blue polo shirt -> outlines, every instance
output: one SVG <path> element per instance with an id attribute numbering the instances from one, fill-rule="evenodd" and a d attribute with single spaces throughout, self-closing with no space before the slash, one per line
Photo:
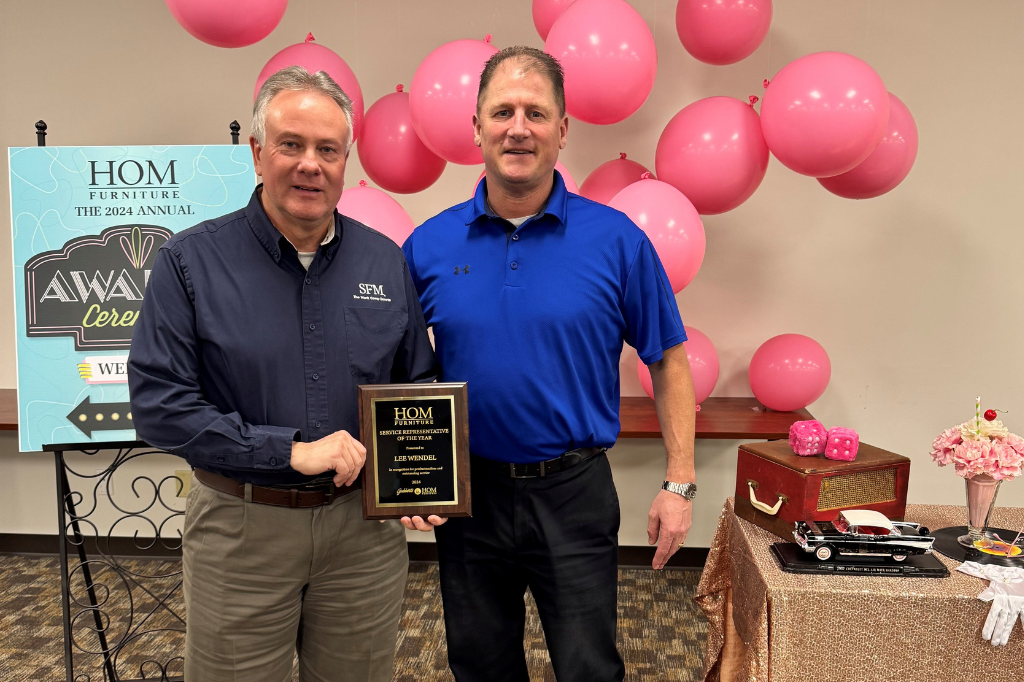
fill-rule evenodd
<path id="1" fill-rule="evenodd" d="M 578 447 L 612 447 L 619 432 L 619 362 L 623 341 L 634 347 L 647 365 L 661 359 L 664 350 L 687 340 L 675 300 L 663 267 L 648 237 L 625 214 L 567 191 L 557 171 L 546 208 L 508 235 L 513 226 L 487 210 L 485 181 L 480 183 L 473 199 L 442 212 L 416 229 L 403 246 L 411 277 L 417 289 L 427 324 L 432 327 L 443 381 L 468 381 L 470 446 L 472 454 L 500 461 L 531 462 L 549 459 Z"/>

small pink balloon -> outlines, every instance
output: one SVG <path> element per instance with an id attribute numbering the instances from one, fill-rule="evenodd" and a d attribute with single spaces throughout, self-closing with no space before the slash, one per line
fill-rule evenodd
<path id="1" fill-rule="evenodd" d="M 350 188 L 344 190 L 337 206 L 339 212 L 344 215 L 372 228 L 388 237 L 401 246 L 413 231 L 415 226 L 412 220 L 399 203 L 392 197 L 380 190 L 366 186 L 365 181 L 360 181 L 359 186 Z"/>
<path id="2" fill-rule="evenodd" d="M 705 232 L 699 215 L 693 205 L 680 191 L 660 180 L 645 179 L 626 187 L 613 198 L 609 206 L 623 212 L 647 234 L 654 246 L 665 269 L 674 293 L 678 293 L 690 283 L 700 269 L 705 251 Z"/>
<path id="3" fill-rule="evenodd" d="M 576 183 L 569 172 L 560 161 L 556 161 L 555 169 L 561 174 L 564 183 L 568 192 L 578 194 L 579 190 Z M 475 194 L 476 190 L 480 183 L 486 175 L 486 171 L 484 171 L 479 176 L 474 186 L 473 194 Z"/>
<path id="4" fill-rule="evenodd" d="M 659 139 L 655 161 L 658 177 L 684 193 L 701 215 L 719 214 L 736 208 L 751 196 L 764 178 L 768 164 L 769 151 L 763 137 L 759 118 L 751 105 L 731 97 L 712 97 L 696 101 L 684 108 L 671 119 Z"/>
<path id="5" fill-rule="evenodd" d="M 760 46 L 769 30 L 773 11 L 771 0 L 718 0 L 711 2 L 704 0 L 679 0 L 676 11 L 676 28 L 683 46 L 693 57 L 708 64 L 723 65 L 735 63 L 749 56 Z"/>
<path id="6" fill-rule="evenodd" d="M 251 45 L 261 40 L 271 33 L 280 23 L 289 0 L 218 0 L 214 2 L 207 0 L 164 0 L 178 23 L 191 35 L 204 42 L 218 47 L 235 48 Z"/>
<path id="7" fill-rule="evenodd" d="M 254 101 L 263 84 L 269 77 L 282 69 L 292 66 L 301 66 L 311 73 L 322 70 L 327 73 L 352 101 L 353 109 L 353 139 L 359 139 L 364 111 L 364 101 L 359 83 L 354 73 L 344 60 L 331 50 L 314 42 L 313 35 L 309 34 L 305 42 L 289 46 L 280 51 L 271 58 L 259 73 L 254 91 Z"/>
<path id="8" fill-rule="evenodd" d="M 799 334 L 784 334 L 769 339 L 758 348 L 751 359 L 748 372 L 749 381 L 755 397 L 765 406 L 776 411 L 794 411 L 808 406 L 823 394 L 830 380 L 831 366 L 829 358 L 823 347 L 813 339 Z"/>
<path id="9" fill-rule="evenodd" d="M 368 109 L 364 117 L 362 133 L 358 142 L 358 154 L 363 169 L 374 182 L 388 191 L 405 194 L 419 192 L 429 187 L 440 177 L 446 166 L 446 161 L 429 150 L 418 137 L 412 125 L 408 95 L 399 84 L 397 91 L 381 98 Z"/>
<path id="10" fill-rule="evenodd" d="M 548 34 L 555 21 L 574 0 L 533 0 L 532 5 L 532 16 L 535 27 L 542 40 L 546 40 Z"/>
<path id="11" fill-rule="evenodd" d="M 634 161 L 627 159 L 625 153 L 620 153 L 620 158 L 603 163 L 591 172 L 580 187 L 579 194 L 591 200 L 607 205 L 615 195 L 627 186 L 640 180 L 644 173 L 651 173 L 646 167 Z"/>
<path id="12" fill-rule="evenodd" d="M 657 70 L 657 53 L 654 39 L 646 23 L 633 7 L 623 0 L 576 0 L 556 20 L 546 39 L 545 51 L 560 61 L 565 73 L 565 97 L 568 114 L 591 124 L 610 124 L 618 122 L 633 114 L 646 100 L 652 90 Z"/>
<path id="13" fill-rule="evenodd" d="M 688 338 L 684 345 L 690 367 L 696 405 L 705 401 L 713 391 L 719 377 L 719 361 L 716 349 L 708 337 L 694 327 L 687 326 L 685 330 Z M 653 398 L 653 384 L 648 366 L 638 359 L 638 375 L 642 387 L 649 396 Z"/>
<path id="14" fill-rule="evenodd" d="M 451 162 L 466 165 L 480 164 L 483 160 L 480 149 L 475 145 L 472 119 L 475 114 L 480 75 L 486 63 L 498 50 L 487 41 L 463 39 L 447 43 L 433 50 L 417 67 L 410 89 L 410 109 L 413 125 L 422 142 L 435 154 Z"/>
<path id="15" fill-rule="evenodd" d="M 902 101 L 890 92 L 889 97 L 889 117 L 886 131 L 879 146 L 860 164 L 846 173 L 818 180 L 827 190 L 839 196 L 852 199 L 864 199 L 876 197 L 891 191 L 907 177 L 916 159 L 918 148 L 918 131 L 912 114 Z"/>
<path id="16" fill-rule="evenodd" d="M 881 142 L 889 116 L 889 97 L 881 78 L 867 63 L 848 54 L 836 52 L 821 52 L 804 56 L 786 65 L 767 86 L 760 109 L 762 130 L 769 149 L 784 165 L 798 173 L 815 177 L 829 177 L 849 171 L 865 160 Z"/>

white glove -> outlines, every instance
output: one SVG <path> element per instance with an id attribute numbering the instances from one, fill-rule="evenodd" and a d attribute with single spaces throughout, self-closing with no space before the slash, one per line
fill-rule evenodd
<path id="1" fill-rule="evenodd" d="M 1004 646 L 1007 642 L 1019 616 L 1024 627 L 1024 569 L 1017 567 L 1007 567 L 979 564 L 975 562 L 966 562 L 957 568 L 962 572 L 990 581 L 989 587 L 977 596 L 981 601 L 992 601 L 992 606 L 982 630 L 982 638 L 995 646 Z"/>

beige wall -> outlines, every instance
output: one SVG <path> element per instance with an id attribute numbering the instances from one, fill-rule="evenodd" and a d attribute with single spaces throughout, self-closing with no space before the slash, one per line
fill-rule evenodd
<path id="1" fill-rule="evenodd" d="M 727 68 L 702 65 L 686 55 L 675 33 L 673 0 L 631 0 L 655 33 L 660 57 L 657 82 L 646 106 L 625 122 L 604 128 L 573 121 L 562 160 L 579 182 L 598 165 L 622 152 L 651 167 L 660 130 L 681 107 L 704 96 L 761 94 L 761 81 L 801 54 L 839 49 L 866 59 L 916 116 L 921 142 L 917 165 L 902 186 L 887 196 L 864 202 L 842 200 L 772 161 L 764 184 L 746 204 L 727 214 L 706 218 L 707 256 L 698 278 L 677 297 L 684 320 L 708 334 L 719 350 L 723 371 L 715 395 L 749 395 L 745 368 L 756 346 L 773 335 L 790 331 L 808 334 L 823 344 L 832 359 L 834 377 L 824 396 L 810 409 L 828 425 L 854 426 L 865 441 L 912 457 L 911 502 L 963 503 L 963 485 L 949 469 L 939 470 L 926 455 L 935 433 L 970 416 L 976 394 L 989 406 L 1010 410 L 1005 422 L 1017 433 L 1024 433 L 1023 275 L 1024 232 L 1014 198 L 1024 183 L 1020 113 L 1024 108 L 1024 5 L 1017 2 L 778 0 L 769 40 L 751 57 Z M 50 125 L 49 145 L 227 143 L 227 124 L 237 117 L 246 133 L 254 78 L 271 54 L 314 31 L 318 41 L 343 55 L 359 77 L 367 104 L 409 82 L 419 61 L 443 41 L 491 34 L 497 47 L 520 43 L 540 46 L 526 0 L 377 0 L 292 0 L 280 27 L 258 45 L 228 51 L 201 44 L 179 28 L 160 0 L 2 1 L 0 37 L 0 146 L 34 145 L 33 123 L 42 117 Z M 52 467 L 46 456 L 17 454 L 16 439 L 0 435 L 0 532 L 48 532 L 53 528 Z M 622 441 L 611 454 L 623 509 L 622 543 L 643 545 L 646 510 L 663 476 L 661 441 Z M 722 501 L 733 488 L 736 442 L 704 442 L 697 444 L 699 493 L 691 544 L 708 546 Z M 7 191 L 0 196 L 0 386 L 15 386 L 14 325 Z M 469 195 L 480 169 L 450 165 L 436 185 L 419 195 L 397 197 L 417 223 Z M 623 392 L 638 395 L 633 351 L 623 357 Z M 1024 480 L 1004 485 L 1001 502 L 1024 506 Z M 363 177 L 356 157 L 347 171 L 350 186 Z"/>

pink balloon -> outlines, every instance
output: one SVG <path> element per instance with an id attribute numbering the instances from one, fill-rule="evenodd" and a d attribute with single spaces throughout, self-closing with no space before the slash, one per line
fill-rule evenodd
<path id="1" fill-rule="evenodd" d="M 687 326 L 685 330 L 688 338 L 684 345 L 690 367 L 695 397 L 695 403 L 699 405 L 709 397 L 717 382 L 719 375 L 719 361 L 716 349 L 708 337 L 694 327 Z M 638 375 L 642 387 L 649 396 L 653 398 L 653 385 L 648 365 L 638 358 Z"/>
<path id="2" fill-rule="evenodd" d="M 846 173 L 818 180 L 827 190 L 839 196 L 854 199 L 875 198 L 892 190 L 906 178 L 914 164 L 918 149 L 918 134 L 916 124 L 910 111 L 895 95 L 889 93 L 889 118 L 886 131 L 879 146 L 860 164 Z"/>
<path id="3" fill-rule="evenodd" d="M 364 118 L 362 134 L 358 142 L 358 152 L 362 168 L 374 182 L 388 191 L 407 194 L 421 191 L 432 185 L 440 176 L 446 166 L 446 161 L 431 152 L 418 137 L 412 125 L 409 104 L 409 94 L 402 91 L 402 85 L 398 85 L 397 91 L 381 98 L 368 109 Z"/>
<path id="4" fill-rule="evenodd" d="M 830 380 L 831 368 L 829 357 L 822 346 L 807 336 L 796 334 L 784 334 L 772 338 L 763 343 L 754 354 L 750 362 L 748 375 L 752 391 L 757 399 L 768 408 L 779 411 L 794 411 L 805 407 L 817 400 L 824 392 Z"/>
<path id="5" fill-rule="evenodd" d="M 556 161 L 555 168 L 561 175 L 564 183 L 568 192 L 579 194 L 579 188 L 569 172 L 560 161 Z M 486 171 L 484 171 L 479 176 L 475 184 L 473 193 L 475 194 L 476 190 L 480 183 L 486 175 Z"/>
<path id="6" fill-rule="evenodd" d="M 401 246 L 415 228 L 413 221 L 399 203 L 392 197 L 380 190 L 366 186 L 365 181 L 360 181 L 359 186 L 344 190 L 337 206 L 339 212 L 344 215 L 372 228 L 388 237 Z"/>
<path id="7" fill-rule="evenodd" d="M 659 178 L 680 190 L 702 215 L 718 214 L 734 209 L 751 196 L 764 178 L 768 164 L 769 151 L 763 137 L 759 118 L 751 105 L 730 97 L 710 97 L 690 104 L 675 115 L 665 128 L 658 142 L 655 164 Z"/>
<path id="8" fill-rule="evenodd" d="M 627 186 L 639 180 L 644 173 L 649 173 L 648 169 L 634 161 L 627 159 L 625 153 L 620 153 L 620 158 L 602 164 L 589 174 L 580 187 L 579 194 L 587 198 L 607 205 L 615 195 Z"/>
<path id="9" fill-rule="evenodd" d="M 546 40 L 548 34 L 555 21 L 574 0 L 533 0 L 532 5 L 532 14 L 534 24 L 542 40 Z"/>
<path id="10" fill-rule="evenodd" d="M 769 149 L 785 166 L 801 174 L 817 177 L 828 177 L 849 171 L 867 158 L 881 142 L 889 116 L 889 97 L 881 78 L 868 64 L 848 54 L 836 52 L 821 52 L 802 57 L 786 65 L 767 86 L 761 108 L 762 131 Z"/>
<path id="11" fill-rule="evenodd" d="M 358 139 L 361 129 L 364 112 L 364 101 L 359 83 L 354 73 L 344 60 L 331 50 L 314 42 L 310 33 L 305 42 L 289 46 L 280 51 L 271 58 L 259 73 L 254 91 L 254 101 L 263 84 L 271 75 L 290 66 L 301 66 L 311 73 L 323 70 L 329 75 L 351 100 L 353 105 L 353 139 Z"/>
<path id="12" fill-rule="evenodd" d="M 545 51 L 561 61 L 565 74 L 565 94 L 568 113 L 580 120 L 595 124 L 609 124 L 619 122 L 634 113 L 646 100 L 652 90 L 657 70 L 657 53 L 653 36 L 644 19 L 625 0 L 578 0 L 567 8 L 555 22 L 546 38 Z"/>
<path id="13" fill-rule="evenodd" d="M 679 0 L 676 11 L 676 28 L 683 46 L 693 57 L 708 64 L 723 65 L 735 63 L 752 54 L 762 43 L 770 27 L 773 9 L 771 0 L 718 0 L 711 2 L 704 0 Z"/>
<path id="14" fill-rule="evenodd" d="M 462 39 L 447 43 L 435 49 L 421 62 L 414 75 L 410 90 L 410 109 L 414 128 L 422 141 L 433 153 L 453 163 L 470 165 L 482 163 L 481 150 L 475 145 L 472 118 L 475 113 L 480 75 L 487 61 L 498 50 L 487 41 Z"/>
<path id="15" fill-rule="evenodd" d="M 627 186 L 612 199 L 609 206 L 623 212 L 647 234 L 654 246 L 668 275 L 673 292 L 677 293 L 690 283 L 700 269 L 705 251 L 705 233 L 700 217 L 690 201 L 674 187 L 660 180 L 646 179 Z"/>
<path id="16" fill-rule="evenodd" d="M 287 0 L 186 0 L 164 0 L 178 23 L 190 34 L 203 42 L 219 47 L 234 48 L 248 46 L 261 40 L 271 33 L 280 22 L 288 4 Z"/>

